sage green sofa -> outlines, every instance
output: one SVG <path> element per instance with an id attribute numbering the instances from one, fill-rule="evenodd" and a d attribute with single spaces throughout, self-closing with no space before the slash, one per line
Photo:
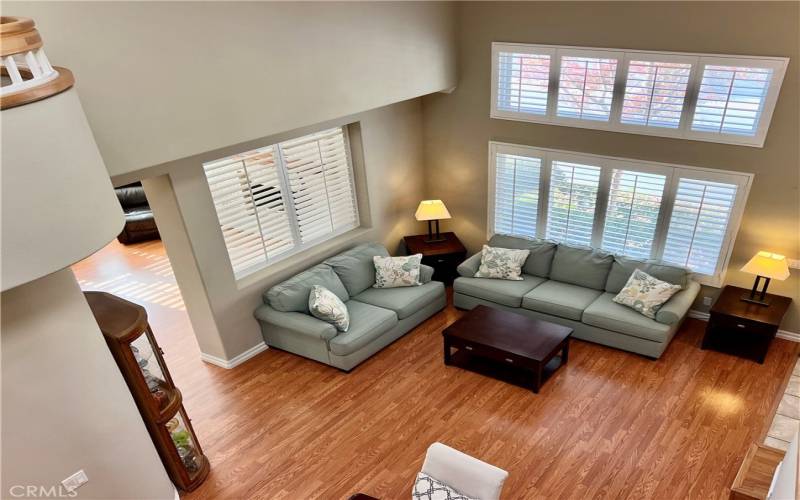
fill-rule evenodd
<path id="1" fill-rule="evenodd" d="M 650 261 L 641 261 L 613 255 L 602 250 L 558 244 L 544 240 L 495 235 L 488 242 L 489 246 L 531 250 L 523 268 L 523 281 L 513 281 L 473 277 L 480 265 L 480 253 L 469 258 L 458 267 L 459 278 L 454 281 L 454 306 L 463 309 L 471 309 L 480 304 L 516 312 L 573 328 L 573 337 L 656 358 L 660 357 L 684 320 L 700 289 L 700 285 L 691 279 L 691 274 L 686 269 Z M 636 267 L 663 281 L 682 286 L 682 290 L 671 297 L 658 312 L 655 319 L 651 319 L 628 307 L 615 303 L 612 299 L 623 287 Z"/>
<path id="2" fill-rule="evenodd" d="M 265 341 L 269 346 L 284 350 L 348 371 L 385 347 L 446 306 L 446 295 L 443 283 L 431 280 L 433 269 L 423 264 L 421 271 L 421 286 L 381 289 L 373 288 L 375 281 L 374 256 L 388 256 L 387 248 L 375 243 L 361 245 L 331 258 L 269 289 L 263 296 L 263 304 L 255 310 L 254 315 L 259 322 Z M 313 285 L 323 286 L 337 295 L 347 306 L 350 316 L 350 326 L 347 332 L 339 332 L 334 326 L 311 315 L 308 308 L 308 296 Z"/>

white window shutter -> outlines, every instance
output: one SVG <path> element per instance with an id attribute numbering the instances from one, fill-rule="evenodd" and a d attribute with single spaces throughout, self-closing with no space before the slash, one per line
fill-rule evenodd
<path id="1" fill-rule="evenodd" d="M 283 201 L 273 147 L 268 147 L 219 161 L 204 164 L 204 169 L 231 264 L 237 278 L 254 269 L 264 267 L 270 258 L 294 246 L 289 222 Z"/>
<path id="2" fill-rule="evenodd" d="M 601 172 L 601 167 L 586 165 L 559 160 L 553 160 L 551 169 L 548 202 L 546 237 L 551 240 L 579 245 L 590 245 Z"/>
<path id="3" fill-rule="evenodd" d="M 627 76 L 620 120 L 621 124 L 679 129 L 692 65 L 687 63 L 635 60 L 630 60 L 628 67 Z"/>
<path id="4" fill-rule="evenodd" d="M 663 261 L 686 266 L 694 272 L 709 275 L 717 274 L 724 243 L 737 196 L 737 185 L 719 182 L 714 182 L 681 177 L 678 182 L 673 209 L 670 219 L 663 255 Z"/>
<path id="5" fill-rule="evenodd" d="M 772 68 L 739 67 L 705 64 L 691 127 L 693 131 L 753 136 L 757 133 L 759 123 L 769 89 L 773 72 Z"/>
<path id="6" fill-rule="evenodd" d="M 604 56 L 568 55 L 560 56 L 560 64 L 559 83 L 556 115 L 560 118 L 564 118 L 608 122 L 610 117 L 619 57 Z"/>
<path id="7" fill-rule="evenodd" d="M 537 157 L 525 156 L 498 152 L 495 158 L 494 233 L 532 237 L 536 237 L 542 160 Z"/>
<path id="8" fill-rule="evenodd" d="M 496 84 L 496 110 L 543 116 L 547 114 L 550 76 L 550 68 L 552 60 L 551 54 L 544 51 L 540 53 L 531 53 L 519 51 L 500 51 L 496 56 L 498 78 Z"/>
<path id="9" fill-rule="evenodd" d="M 658 223 L 666 180 L 666 175 L 619 169 L 614 169 L 612 173 L 601 248 L 613 253 L 638 258 L 650 258 L 654 247 L 654 238 Z"/>
<path id="10" fill-rule="evenodd" d="M 281 143 L 279 147 L 286 169 L 301 243 L 306 244 L 317 240 L 326 235 L 353 228 L 357 225 L 357 215 L 348 150 L 342 128 L 335 128 Z"/>

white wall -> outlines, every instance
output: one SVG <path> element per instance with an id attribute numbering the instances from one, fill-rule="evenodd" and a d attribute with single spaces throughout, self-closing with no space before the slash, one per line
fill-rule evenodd
<path id="1" fill-rule="evenodd" d="M 423 2 L 321 2 L 4 2 L 4 15 L 33 16 L 44 39 L 46 52 L 53 63 L 73 70 L 84 106 L 104 160 L 112 177 L 218 148 L 349 115 L 455 86 L 455 18 L 452 4 Z"/>
<path id="2" fill-rule="evenodd" d="M 360 213 L 363 227 L 271 266 L 252 277 L 248 277 L 244 286 L 235 282 L 201 163 L 239 152 L 270 144 L 311 131 L 306 129 L 268 137 L 243 145 L 236 151 L 229 148 L 173 162 L 166 167 L 169 179 L 162 176 L 145 180 L 144 185 L 184 299 L 193 324 L 201 351 L 205 354 L 227 361 L 264 342 L 252 313 L 262 301 L 261 295 L 270 286 L 340 251 L 365 241 L 383 242 L 392 253 L 396 252 L 404 235 L 421 233 L 423 228 L 412 216 L 423 195 L 422 134 L 421 101 L 415 99 L 317 125 L 315 129 L 357 122 L 361 141 L 352 143 L 359 194 Z M 213 324 L 205 312 L 210 309 Z"/>
<path id="3" fill-rule="evenodd" d="M 66 269 L 2 293 L 2 459 L 2 499 L 18 496 L 20 489 L 10 490 L 13 486 L 30 486 L 47 488 L 40 495 L 45 497 L 47 489 L 60 486 L 60 481 L 82 468 L 90 480 L 79 489 L 77 498 L 98 499 L 173 499 L 174 491 L 134 402 L 77 283 L 70 269 Z"/>

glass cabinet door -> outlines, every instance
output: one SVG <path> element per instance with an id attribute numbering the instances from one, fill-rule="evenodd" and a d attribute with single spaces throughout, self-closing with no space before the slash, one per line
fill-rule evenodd
<path id="1" fill-rule="evenodd" d="M 202 463 L 201 453 L 190 428 L 187 424 L 188 419 L 183 408 L 170 420 L 166 424 L 166 428 L 169 433 L 178 455 L 190 478 L 200 471 Z"/>

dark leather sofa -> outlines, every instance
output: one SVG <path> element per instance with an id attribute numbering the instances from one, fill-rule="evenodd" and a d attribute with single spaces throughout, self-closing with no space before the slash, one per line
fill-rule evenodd
<path id="1" fill-rule="evenodd" d="M 125 214 L 125 225 L 122 231 L 117 238 L 120 243 L 127 244 L 159 238 L 159 234 L 152 211 L 149 205 L 143 188 L 140 182 L 129 184 L 115 189 L 116 194 Z"/>

